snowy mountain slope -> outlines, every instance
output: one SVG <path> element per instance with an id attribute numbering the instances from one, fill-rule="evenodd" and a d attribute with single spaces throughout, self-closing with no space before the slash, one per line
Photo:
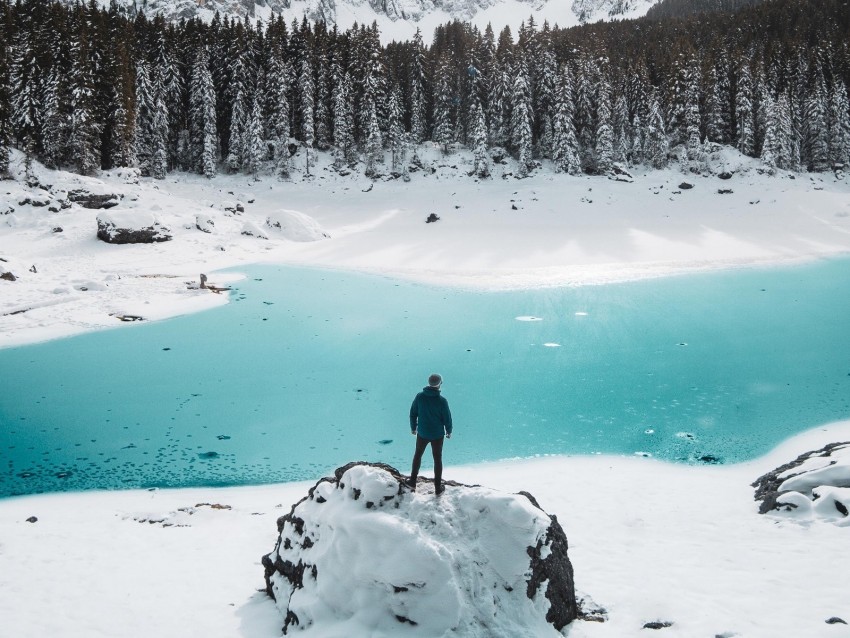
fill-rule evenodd
<path id="1" fill-rule="evenodd" d="M 642 16 L 657 0 L 117 0 L 119 6 L 131 15 L 142 10 L 148 15 L 161 14 L 171 21 L 196 17 L 209 22 L 218 11 L 223 16 L 268 20 L 274 15 L 282 15 L 288 22 L 305 18 L 312 21 L 323 20 L 344 29 L 355 23 L 366 24 L 377 22 L 385 41 L 409 39 L 419 27 L 428 41 L 435 26 L 457 19 L 468 21 L 483 29 L 489 22 L 496 33 L 506 26 L 516 29 L 520 22 L 532 16 L 539 25 L 545 21 L 563 27 L 610 18 L 630 18 Z M 110 0 L 99 0 L 106 7 Z"/>

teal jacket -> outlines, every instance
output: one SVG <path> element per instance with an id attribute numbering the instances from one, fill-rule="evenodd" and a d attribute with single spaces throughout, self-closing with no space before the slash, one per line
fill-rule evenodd
<path id="1" fill-rule="evenodd" d="M 452 418 L 447 400 L 441 396 L 439 389 L 427 387 L 414 398 L 410 411 L 410 426 L 412 432 L 417 432 L 420 437 L 429 440 L 436 440 L 441 438 L 446 434 L 452 434 Z"/>

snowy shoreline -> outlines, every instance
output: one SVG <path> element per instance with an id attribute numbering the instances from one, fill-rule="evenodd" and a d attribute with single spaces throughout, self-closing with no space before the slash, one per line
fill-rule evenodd
<path id="1" fill-rule="evenodd" d="M 601 177 L 569 177 L 542 169 L 526 180 L 500 177 L 480 182 L 466 175 L 471 156 L 462 151 L 451 155 L 451 167 L 436 148 L 423 148 L 420 153 L 430 168 L 407 183 L 337 175 L 323 154 L 312 178 L 281 182 L 269 177 L 221 176 L 213 180 L 181 173 L 157 182 L 123 169 L 92 178 L 34 167 L 41 189 L 23 185 L 22 156 L 14 154 L 12 167 L 18 179 L 1 183 L 0 194 L 0 269 L 14 273 L 16 282 L 0 281 L 0 348 L 38 342 L 119 325 L 121 315 L 159 320 L 227 304 L 227 296 L 196 289 L 200 273 L 213 274 L 214 283 L 225 287 L 240 277 L 232 271 L 253 264 L 277 264 L 360 272 L 436 285 L 485 291 L 602 284 L 734 268 L 770 267 L 850 254 L 850 181 L 831 175 L 760 174 L 758 162 L 729 151 L 719 164 L 732 178 L 687 175 L 674 170 L 642 172 L 626 183 Z M 157 244 L 107 245 L 96 238 L 98 212 L 76 205 L 49 213 L 47 207 L 73 188 L 116 196 L 118 216 L 154 217 L 170 229 L 173 240 Z M 279 216 L 285 214 L 300 220 L 301 228 L 281 228 Z M 424 223 L 431 213 L 440 218 L 436 223 Z"/>

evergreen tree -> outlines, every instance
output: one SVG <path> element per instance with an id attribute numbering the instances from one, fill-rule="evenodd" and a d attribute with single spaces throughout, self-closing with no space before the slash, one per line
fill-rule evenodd
<path id="1" fill-rule="evenodd" d="M 487 129 L 483 110 L 479 101 L 475 99 L 470 115 L 471 126 L 470 139 L 472 145 L 474 157 L 473 164 L 473 174 L 481 178 L 489 177 L 490 173 L 487 145 Z"/>
<path id="2" fill-rule="evenodd" d="M 315 141 L 315 127 L 314 123 L 315 103 L 313 74 L 309 56 L 305 55 L 301 61 L 301 71 L 299 77 L 300 110 L 302 121 L 302 143 L 305 149 L 305 158 L 306 174 L 310 176 L 310 170 L 313 148 Z"/>
<path id="3" fill-rule="evenodd" d="M 765 113 L 765 131 L 760 158 L 772 174 L 777 167 L 778 161 L 781 161 L 782 151 L 780 135 L 778 129 L 778 122 L 776 104 L 770 95 L 767 94 L 762 97 L 761 103 Z"/>
<path id="4" fill-rule="evenodd" d="M 830 161 L 834 167 L 838 165 L 847 168 L 850 163 L 850 106 L 846 86 L 842 80 L 836 80 L 831 94 L 829 112 Z"/>
<path id="5" fill-rule="evenodd" d="M 595 170 L 595 162 L 593 154 L 596 143 L 594 136 L 596 128 L 595 123 L 596 106 L 594 100 L 595 67 L 587 56 L 583 56 L 574 75 L 574 124 L 579 145 L 579 151 L 583 169 Z"/>
<path id="6" fill-rule="evenodd" d="M 487 119 L 488 125 L 488 137 L 491 146 L 506 146 L 508 137 L 507 126 L 505 114 L 507 110 L 510 82 L 509 76 L 504 67 L 495 60 L 493 67 L 494 73 L 489 82 Z"/>
<path id="7" fill-rule="evenodd" d="M 511 140 L 512 146 L 516 153 L 518 162 L 518 176 L 523 177 L 528 175 L 532 160 L 531 99 L 528 86 L 527 71 L 524 64 L 520 62 L 517 66 L 517 71 L 514 81 L 511 97 Z"/>
<path id="8" fill-rule="evenodd" d="M 668 160 L 669 142 L 665 131 L 663 118 L 657 97 L 653 91 L 649 98 L 649 111 L 644 136 L 644 154 L 647 160 L 653 168 L 660 169 L 667 166 Z"/>
<path id="9" fill-rule="evenodd" d="M 819 70 L 815 77 L 813 89 L 806 102 L 805 121 L 805 128 L 807 135 L 807 144 L 809 167 L 809 171 L 820 172 L 827 171 L 830 167 L 828 115 L 827 97 L 824 79 L 822 74 Z"/>
<path id="10" fill-rule="evenodd" d="M 256 175 L 260 170 L 265 153 L 263 134 L 263 116 L 259 97 L 255 95 L 252 106 L 243 144 L 245 152 L 244 170 L 251 175 Z"/>
<path id="11" fill-rule="evenodd" d="M 603 75 L 597 87 L 597 114 L 596 123 L 595 170 L 601 174 L 607 174 L 612 170 L 614 159 L 614 135 L 611 105 L 611 89 L 607 77 Z"/>
<path id="12" fill-rule="evenodd" d="M 425 60 L 424 48 L 421 33 L 417 26 L 412 43 L 412 57 L 409 77 L 410 93 L 410 123 L 411 127 L 410 134 L 411 140 L 414 145 L 418 145 L 425 139 L 427 127 L 426 118 L 426 101 Z"/>
<path id="13" fill-rule="evenodd" d="M 379 176 L 378 164 L 381 160 L 382 152 L 382 141 L 377 114 L 377 108 L 374 100 L 367 97 L 366 104 L 367 118 L 366 141 L 364 151 L 364 156 L 366 167 L 366 176 L 373 178 Z"/>
<path id="14" fill-rule="evenodd" d="M 137 65 L 135 94 L 136 102 L 133 149 L 138 168 L 143 176 L 150 176 L 152 172 L 152 163 L 154 151 L 154 129 L 155 99 L 153 87 L 151 86 L 147 62 L 139 61 Z"/>
<path id="15" fill-rule="evenodd" d="M 330 148 L 332 143 L 331 124 L 332 116 L 330 106 L 330 74 L 329 65 L 326 52 L 322 51 L 318 57 L 318 62 L 316 90 L 315 120 L 316 136 L 316 145 L 321 150 L 326 150 Z"/>
<path id="16" fill-rule="evenodd" d="M 755 150 L 753 91 L 750 70 L 748 62 L 745 58 L 739 69 L 735 103 L 735 116 L 737 128 L 736 146 L 741 153 L 752 156 Z"/>
<path id="17" fill-rule="evenodd" d="M 71 116 L 69 136 L 69 153 L 77 172 L 83 175 L 92 175 L 100 166 L 100 135 L 101 125 L 96 116 L 95 93 L 94 80 L 88 46 L 85 33 L 80 33 L 76 42 L 70 81 L 71 87 Z"/>
<path id="18" fill-rule="evenodd" d="M 197 54 L 193 70 L 190 91 L 190 142 L 192 149 L 193 166 L 199 173 L 209 178 L 215 177 L 217 173 L 218 145 L 218 138 L 216 116 L 216 95 L 212 75 L 209 68 L 208 53 L 206 46 L 201 46 Z"/>
<path id="19" fill-rule="evenodd" d="M 288 146 L 290 134 L 290 103 L 288 98 L 289 78 L 288 66 L 282 59 L 282 52 L 278 50 L 272 50 L 267 77 L 267 110 L 268 116 L 265 128 L 270 138 L 274 143 L 276 165 L 275 172 L 279 178 L 288 178 L 290 174 L 290 155 Z"/>
<path id="20" fill-rule="evenodd" d="M 42 102 L 44 111 L 41 116 L 42 160 L 45 165 L 52 168 L 59 168 L 67 152 L 68 128 L 68 122 L 61 103 L 63 93 L 59 75 L 52 69 L 45 84 Z"/>
<path id="21" fill-rule="evenodd" d="M 239 172 L 244 166 L 246 154 L 244 144 L 246 137 L 247 124 L 249 115 L 246 112 L 246 98 L 244 89 L 240 86 L 237 90 L 231 107 L 230 124 L 230 131 L 228 147 L 228 154 L 225 160 L 226 167 L 232 172 Z"/>
<path id="22" fill-rule="evenodd" d="M 43 109 L 41 102 L 42 91 L 41 82 L 41 73 L 32 41 L 32 35 L 27 29 L 22 29 L 16 38 L 11 58 L 10 81 L 10 88 L 12 119 L 12 128 L 17 145 L 29 158 L 36 153 L 40 145 L 41 116 Z"/>
<path id="23" fill-rule="evenodd" d="M 150 175 L 156 179 L 164 179 L 167 173 L 169 160 L 168 147 L 169 128 L 168 123 L 168 118 L 164 96 L 164 92 L 161 86 L 155 98 L 154 106 L 152 146 L 151 168 Z"/>
<path id="24" fill-rule="evenodd" d="M 390 147 L 392 159 L 392 170 L 398 171 L 405 159 L 404 155 L 405 149 L 405 136 L 401 98 L 398 86 L 394 85 L 391 89 L 389 96 L 389 102 L 388 111 L 389 116 L 388 137 L 388 143 Z"/>
<path id="25" fill-rule="evenodd" d="M 800 167 L 800 145 L 799 136 L 794 125 L 790 100 L 787 92 L 783 92 L 776 102 L 775 116 L 777 121 L 777 134 L 779 138 L 778 148 L 780 149 L 776 159 L 777 167 L 793 171 L 798 171 Z"/>
<path id="26" fill-rule="evenodd" d="M 356 161 L 356 148 L 354 136 L 354 119 L 351 104 L 351 82 L 349 74 L 345 73 L 338 84 L 334 96 L 333 114 L 334 120 L 334 165 L 337 170 L 342 169 L 345 164 L 353 165 Z"/>
<path id="27" fill-rule="evenodd" d="M 573 97 L 572 76 L 569 65 L 564 64 L 560 77 L 556 98 L 556 112 L 554 124 L 553 149 L 553 160 L 556 171 L 576 175 L 581 174 L 581 163 L 578 151 L 578 144 L 573 123 Z"/>
<path id="28" fill-rule="evenodd" d="M 12 110 L 8 88 L 9 84 L 9 50 L 6 38 L 2 37 L 0 41 L 0 180 L 8 176 L 12 136 L 11 128 Z M 2 24 L 0 24 L 0 36 L 4 36 Z M 2 20 L 2 13 L 0 13 L 0 20 Z"/>
<path id="29" fill-rule="evenodd" d="M 432 136 L 434 142 L 442 146 L 444 154 L 449 152 L 449 146 L 455 138 L 453 111 L 453 97 L 449 77 L 450 71 L 447 58 L 440 58 L 436 74 L 436 83 L 434 99 L 434 130 Z"/>
<path id="30" fill-rule="evenodd" d="M 613 152 L 613 158 L 615 162 L 626 162 L 630 153 L 630 142 L 629 144 L 630 127 L 627 101 L 625 93 L 620 93 L 615 100 L 612 119 L 614 139 Z"/>

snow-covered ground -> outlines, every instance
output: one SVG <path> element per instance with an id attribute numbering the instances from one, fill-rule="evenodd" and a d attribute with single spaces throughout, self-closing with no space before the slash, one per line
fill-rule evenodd
<path id="1" fill-rule="evenodd" d="M 195 288 L 201 272 L 222 286 L 237 276 L 214 274 L 216 269 L 261 261 L 357 270 L 448 285 L 493 289 L 516 287 L 593 284 L 711 269 L 782 263 L 850 252 L 850 181 L 831 175 L 763 176 L 752 161 L 730 154 L 725 160 L 731 179 L 669 171 L 636 174 L 630 183 L 595 177 L 567 177 L 542 170 L 524 181 L 502 176 L 511 166 L 496 166 L 494 179 L 478 182 L 467 176 L 469 156 L 432 153 L 410 182 L 338 176 L 321 163 L 312 178 L 282 183 L 272 178 L 172 176 L 157 183 L 124 170 L 92 179 L 35 168 L 42 188 L 26 188 L 21 181 L 0 181 L 0 272 L 12 272 L 16 281 L 0 280 L 0 348 L 122 324 L 119 314 L 159 319 L 227 303 L 227 296 Z M 446 447 L 447 478 L 512 492 L 529 490 L 547 512 L 557 515 L 568 536 L 579 593 L 607 610 L 607 623 L 579 621 L 563 632 L 571 638 L 645 636 L 649 622 L 670 622 L 663 636 L 849 637 L 850 625 L 825 622 L 835 616 L 850 622 L 848 526 L 814 518 L 802 521 L 759 514 L 750 483 L 766 472 L 826 443 L 850 440 L 850 421 L 819 428 L 788 441 L 767 457 L 735 466 L 684 467 L 641 458 L 559 457 L 459 467 L 451 467 L 451 446 L 464 444 L 460 434 Z M 306 493 L 308 483 L 254 487 L 57 494 L 0 500 L 0 635 L 19 638 L 51 636 L 271 637 L 280 635 L 282 617 L 264 593 L 260 557 L 274 548 L 277 518 Z M 172 241 L 142 245 L 108 245 L 96 239 L 98 211 L 60 204 L 75 187 L 119 197 L 114 219 L 136 210 L 171 230 Z M 426 225 L 431 212 L 441 219 Z M 12 161 L 19 176 L 21 157 Z"/>

